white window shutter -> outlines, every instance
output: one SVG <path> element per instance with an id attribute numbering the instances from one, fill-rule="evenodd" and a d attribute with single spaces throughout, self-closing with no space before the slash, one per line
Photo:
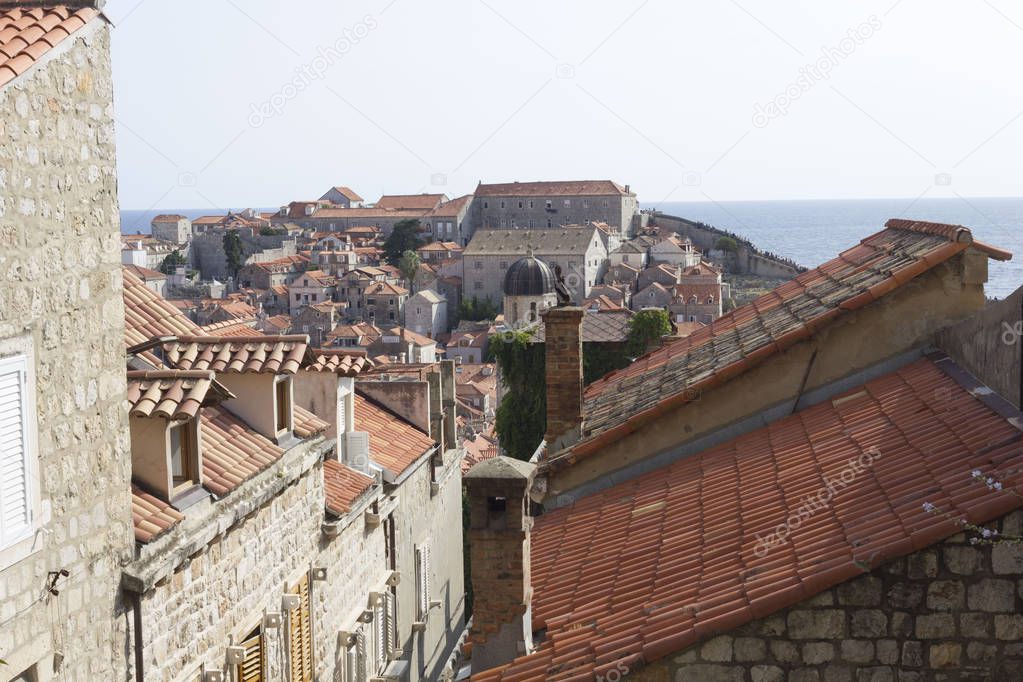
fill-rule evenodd
<path id="1" fill-rule="evenodd" d="M 416 568 L 417 590 L 419 621 L 422 622 L 426 620 L 429 609 L 429 546 L 423 545 L 417 548 L 416 553 Z"/>
<path id="2" fill-rule="evenodd" d="M 388 656 L 390 656 L 391 651 L 396 645 L 396 602 L 394 593 L 388 591 L 385 596 L 386 616 L 386 628 L 385 639 Z"/>
<path id="3" fill-rule="evenodd" d="M 27 413 L 27 362 L 24 356 L 0 360 L 0 547 L 7 546 L 25 537 L 31 529 L 31 491 L 29 475 Z"/>
<path id="4" fill-rule="evenodd" d="M 386 637 L 387 635 L 387 624 L 386 603 L 382 599 L 381 603 L 374 607 L 374 614 L 376 654 L 376 669 L 381 672 L 387 662 L 388 649 Z"/>
<path id="5" fill-rule="evenodd" d="M 367 662 L 366 641 L 365 634 L 361 626 L 357 633 L 356 640 L 357 661 L 356 674 L 359 682 L 365 682 L 367 675 Z"/>
<path id="6" fill-rule="evenodd" d="M 356 645 L 351 645 L 346 652 L 346 669 L 345 682 L 358 682 L 357 678 L 358 670 L 358 653 Z"/>

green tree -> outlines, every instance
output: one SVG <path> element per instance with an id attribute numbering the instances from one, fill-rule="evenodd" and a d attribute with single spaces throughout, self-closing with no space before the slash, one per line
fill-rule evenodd
<path id="1" fill-rule="evenodd" d="M 460 302 L 457 311 L 457 320 L 478 321 L 495 319 L 498 313 L 497 306 L 488 298 L 481 300 L 474 296 L 470 299 L 463 298 Z"/>
<path id="2" fill-rule="evenodd" d="M 543 439 L 546 425 L 545 345 L 531 342 L 532 332 L 527 330 L 501 332 L 490 337 L 489 349 L 499 367 L 503 383 L 506 389 L 495 415 L 495 426 L 502 449 L 507 456 L 528 461 Z"/>
<path id="3" fill-rule="evenodd" d="M 629 356 L 636 357 L 647 352 L 654 342 L 671 333 L 672 329 L 668 314 L 665 310 L 657 309 L 647 309 L 638 312 L 630 318 L 629 323 L 628 340 L 626 344 L 626 351 Z"/>
<path id="4" fill-rule="evenodd" d="M 240 237 L 238 231 L 233 229 L 227 231 L 224 235 L 223 240 L 223 244 L 227 265 L 228 272 L 231 277 L 237 278 L 238 272 L 244 263 L 244 254 Z"/>
<path id="5" fill-rule="evenodd" d="M 391 233 L 384 242 L 383 249 L 385 259 L 388 263 L 397 267 L 405 251 L 415 251 L 424 243 L 420 235 L 420 221 L 415 219 L 409 219 L 396 222 Z"/>
<path id="6" fill-rule="evenodd" d="M 402 255 L 397 265 L 403 276 L 409 284 L 410 292 L 414 293 L 414 281 L 420 265 L 421 261 L 416 251 L 410 250 L 406 250 Z"/>
<path id="7" fill-rule="evenodd" d="M 186 265 L 186 260 L 179 250 L 175 250 L 164 258 L 159 268 L 160 272 L 170 275 L 174 273 L 177 266 L 182 266 Z"/>
<path id="8" fill-rule="evenodd" d="M 734 238 L 726 236 L 722 236 L 715 242 L 715 249 L 717 250 L 734 253 L 738 251 L 738 243 Z"/>

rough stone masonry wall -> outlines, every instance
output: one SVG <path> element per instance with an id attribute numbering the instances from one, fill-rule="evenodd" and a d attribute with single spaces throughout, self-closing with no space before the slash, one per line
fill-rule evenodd
<path id="1" fill-rule="evenodd" d="M 225 665 L 226 646 L 236 644 L 261 622 L 264 612 L 281 612 L 281 598 L 314 563 L 324 508 L 321 465 L 317 464 L 290 486 L 216 539 L 143 597 L 143 640 L 145 681 L 189 678 L 205 664 L 205 670 L 222 670 Z M 286 628 L 266 630 L 266 680 L 284 680 L 287 657 Z M 323 601 L 320 592 L 332 585 L 337 591 L 354 587 L 340 580 L 342 573 L 334 572 L 329 583 L 310 582 L 310 596 L 314 605 Z M 315 659 L 333 659 L 333 651 L 316 650 Z M 135 643 L 129 638 L 125 645 L 128 649 Z M 246 494 L 241 489 L 231 495 Z"/>
<path id="2" fill-rule="evenodd" d="M 108 26 L 98 18 L 55 49 L 48 59 L 0 90 L 0 348 L 22 339 L 34 351 L 37 398 L 39 469 L 45 533 L 38 534 L 42 550 L 0 572 L 0 655 L 9 665 L 0 669 L 4 679 L 39 661 L 39 679 L 112 680 L 123 678 L 123 620 L 115 617 L 120 562 L 130 556 L 133 541 L 130 520 L 128 427 L 124 407 L 123 308 Z M 71 574 L 60 583 L 60 595 L 32 605 L 41 596 L 48 572 L 65 568 Z M 63 654 L 63 664 L 55 674 L 50 659 L 55 651 Z"/>
<path id="3" fill-rule="evenodd" d="M 673 680 L 677 682 L 903 682 L 979 680 L 1023 680 L 1023 548 L 1017 545 L 973 546 L 959 534 L 945 542 L 888 563 L 863 576 L 837 586 L 791 608 L 709 640 L 667 660 L 636 671 L 628 680 Z M 1023 512 L 1014 512 L 997 524 L 1003 534 L 1019 535 L 1023 530 Z"/>

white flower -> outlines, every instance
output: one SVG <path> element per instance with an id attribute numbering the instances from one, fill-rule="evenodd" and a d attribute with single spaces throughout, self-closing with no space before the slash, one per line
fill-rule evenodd
<path id="1" fill-rule="evenodd" d="M 982 472 L 978 469 L 976 469 L 971 472 L 971 476 L 974 478 L 981 478 L 982 476 Z"/>
<path id="2" fill-rule="evenodd" d="M 991 530 L 986 528 L 982 530 L 982 536 L 985 538 L 990 538 L 993 534 Z"/>
<path id="3" fill-rule="evenodd" d="M 924 511 L 929 513 L 934 511 L 935 507 L 932 503 L 928 502 L 924 502 L 922 506 L 922 507 Z"/>

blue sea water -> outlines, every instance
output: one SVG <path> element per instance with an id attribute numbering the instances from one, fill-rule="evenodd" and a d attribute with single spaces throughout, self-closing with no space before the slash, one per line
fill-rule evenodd
<path id="1" fill-rule="evenodd" d="M 986 292 L 990 297 L 1004 298 L 1023 284 L 1023 198 L 950 198 L 926 199 L 900 199 L 700 202 L 668 202 L 643 208 L 657 208 L 666 213 L 706 223 L 747 237 L 761 249 L 788 257 L 805 266 L 816 266 L 882 228 L 887 218 L 898 217 L 964 225 L 971 228 L 977 239 L 1014 252 L 1014 259 L 1007 263 L 992 262 Z M 190 218 L 216 213 L 208 209 L 158 209 L 149 211 L 121 210 L 121 224 L 123 233 L 150 232 L 150 220 L 159 213 L 178 213 Z"/>
<path id="2" fill-rule="evenodd" d="M 742 235 L 764 250 L 788 257 L 805 266 L 812 267 L 832 258 L 841 251 L 856 244 L 863 238 L 882 229 L 887 219 L 896 217 L 963 225 L 971 228 L 976 239 L 1012 251 L 1015 258 L 1007 263 L 991 261 L 990 278 L 985 290 L 989 297 L 1004 298 L 1023 285 L 1023 198 L 918 199 L 899 199 L 701 202 L 665 202 L 655 207 L 662 212 L 702 222 Z"/>

